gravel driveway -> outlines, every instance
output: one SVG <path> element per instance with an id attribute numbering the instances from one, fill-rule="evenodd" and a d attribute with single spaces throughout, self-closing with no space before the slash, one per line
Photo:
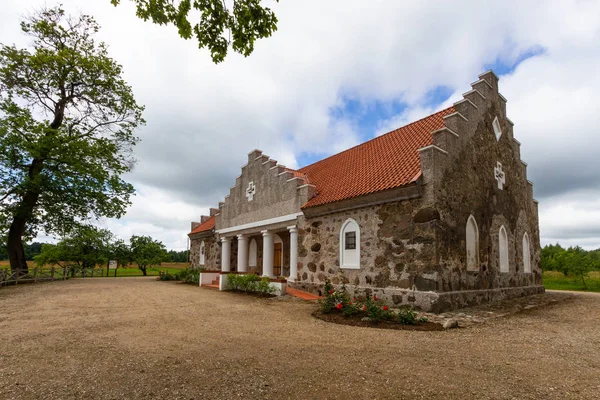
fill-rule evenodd
<path id="1" fill-rule="evenodd" d="M 532 399 L 598 398 L 600 394 L 600 296 L 579 295 L 570 300 L 541 309 L 531 310 L 462 329 L 440 332 L 393 331 L 335 325 L 314 319 L 310 314 L 316 306 L 298 299 L 262 299 L 146 278 L 96 278 L 2 288 L 0 292 L 0 399 L 230 399 L 234 398 L 303 399 L 465 398 Z"/>

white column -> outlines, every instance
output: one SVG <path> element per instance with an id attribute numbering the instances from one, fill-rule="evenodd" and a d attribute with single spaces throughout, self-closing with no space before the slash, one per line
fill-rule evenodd
<path id="1" fill-rule="evenodd" d="M 274 258 L 274 250 L 273 233 L 266 230 L 261 232 L 263 236 L 263 276 L 271 278 L 275 277 L 273 272 Z"/>
<path id="2" fill-rule="evenodd" d="M 230 261 L 231 247 L 230 249 L 231 243 L 231 238 L 229 237 L 222 237 L 221 240 L 222 244 L 221 267 L 221 271 L 224 272 L 229 272 L 230 270 Z"/>
<path id="3" fill-rule="evenodd" d="M 237 235 L 238 242 L 237 265 L 237 272 L 247 272 L 248 268 L 248 237 L 242 234 Z"/>
<path id="4" fill-rule="evenodd" d="M 290 274 L 288 278 L 288 282 L 292 282 L 296 281 L 297 277 L 297 270 L 298 240 L 298 230 L 296 226 L 290 226 L 288 228 L 290 236 Z"/>

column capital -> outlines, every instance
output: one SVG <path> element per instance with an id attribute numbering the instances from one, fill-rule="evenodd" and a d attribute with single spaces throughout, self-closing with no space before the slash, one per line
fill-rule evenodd
<path id="1" fill-rule="evenodd" d="M 245 234 L 240 234 L 236 235 L 238 240 L 246 239 L 249 237 Z"/>
<path id="2" fill-rule="evenodd" d="M 273 232 L 272 232 L 268 230 L 264 230 L 262 231 L 261 232 L 263 237 L 273 236 Z"/>
<path id="3" fill-rule="evenodd" d="M 290 233 L 294 233 L 299 231 L 298 230 L 297 226 L 293 225 L 295 226 L 288 226 L 287 228 Z"/>
<path id="4" fill-rule="evenodd" d="M 221 237 L 221 239 L 220 239 L 222 243 L 226 243 L 230 242 L 232 238 L 230 237 Z"/>

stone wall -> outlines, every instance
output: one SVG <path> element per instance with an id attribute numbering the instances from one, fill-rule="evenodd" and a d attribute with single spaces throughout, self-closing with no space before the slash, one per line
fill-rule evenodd
<path id="1" fill-rule="evenodd" d="M 241 175 L 237 178 L 234 186 L 230 189 L 230 193 L 220 205 L 220 210 L 216 220 L 216 229 L 220 230 L 225 228 L 232 227 L 292 214 L 299 213 L 301 205 L 305 203 L 314 193 L 314 186 L 307 184 L 303 179 L 268 157 L 259 150 L 255 150 L 248 155 L 248 164 L 243 166 Z M 251 182 L 254 186 L 254 192 L 250 199 L 246 192 Z"/>
<path id="2" fill-rule="evenodd" d="M 527 181 L 526 166 L 520 159 L 520 145 L 513 137 L 512 124 L 506 116 L 505 100 L 498 92 L 495 74 L 483 74 L 481 80 L 473 84 L 474 90 L 465 94 L 465 100 L 456 104 L 457 113 L 446 118 L 446 128 L 434 134 L 434 145 L 421 153 L 422 171 L 422 194 L 420 198 L 368 207 L 299 220 L 299 282 L 294 286 L 314 292 L 319 291 L 327 277 L 339 285 L 343 279 L 351 292 L 375 293 L 395 305 L 410 304 L 421 309 L 438 311 L 542 292 L 538 217 L 537 204 L 533 199 L 531 183 Z M 356 220 L 361 230 L 361 270 L 340 269 L 340 228 L 349 217 Z M 466 271 L 466 224 L 470 215 L 474 215 L 479 231 L 479 271 Z M 509 273 L 500 273 L 498 236 L 501 225 L 507 230 L 509 246 Z M 532 273 L 524 273 L 522 241 L 525 232 L 530 237 Z M 493 171 L 499 161 L 502 165 L 506 181 L 501 191 Z M 497 141 L 492 125 L 495 116 L 499 119 L 503 134 Z"/>
<path id="3" fill-rule="evenodd" d="M 219 242 L 217 242 L 214 235 L 207 236 L 190 238 L 190 267 L 194 269 L 200 268 L 200 246 L 203 240 L 205 243 L 205 265 L 201 266 L 207 270 L 220 270 L 221 268 L 220 260 L 221 256 L 221 246 Z"/>

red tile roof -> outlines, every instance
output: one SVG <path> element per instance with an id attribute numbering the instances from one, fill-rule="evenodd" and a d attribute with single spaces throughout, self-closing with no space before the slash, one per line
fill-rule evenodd
<path id="1" fill-rule="evenodd" d="M 307 208 L 353 198 L 384 190 L 403 186 L 415 182 L 421 174 L 420 158 L 418 149 L 432 144 L 432 132 L 444 127 L 443 117 L 456 111 L 453 106 L 417 121 L 298 170 L 299 172 L 307 175 L 310 183 L 316 186 L 317 195 L 301 207 Z"/>
<path id="2" fill-rule="evenodd" d="M 203 223 L 198 226 L 189 233 L 189 235 L 204 232 L 209 231 L 214 228 L 216 219 L 215 216 L 211 216 L 210 218 Z"/>

